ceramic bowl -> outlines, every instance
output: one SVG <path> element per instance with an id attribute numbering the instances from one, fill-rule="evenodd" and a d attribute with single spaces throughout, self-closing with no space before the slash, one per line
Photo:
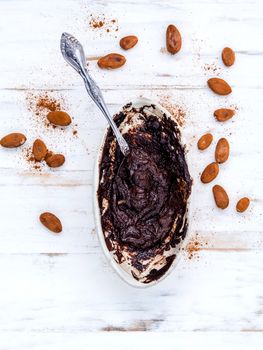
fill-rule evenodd
<path id="1" fill-rule="evenodd" d="M 188 234 L 190 226 L 191 220 L 191 200 L 190 202 L 191 195 L 188 199 L 187 204 L 187 208 L 184 219 L 188 221 L 188 227 L 186 235 L 184 239 L 178 244 L 173 248 L 173 252 L 176 256 L 172 264 L 166 273 L 162 277 L 147 284 L 142 282 L 135 279 L 129 270 L 129 266 L 126 264 L 121 264 L 114 259 L 114 255 L 108 249 L 105 240 L 104 234 L 102 228 L 101 221 L 101 217 L 97 193 L 99 185 L 99 170 L 102 153 L 107 133 L 106 129 L 98 153 L 97 159 L 95 163 L 94 176 L 94 212 L 96 228 L 100 243 L 103 251 L 105 255 L 108 262 L 119 276 L 126 282 L 130 285 L 134 287 L 145 288 L 154 285 L 158 283 L 170 274 L 178 263 L 182 254 L 182 249 L 186 246 L 188 239 Z M 146 105 L 154 105 L 160 115 L 167 114 L 165 115 L 174 120 L 174 117 L 164 108 L 159 104 L 146 98 L 141 98 L 131 103 L 133 107 L 138 108 L 142 107 Z M 181 129 L 178 125 L 178 128 L 181 134 L 180 142 L 182 147 L 185 147 L 185 154 L 187 163 L 188 165 L 187 148 L 183 138 L 183 134 Z"/>

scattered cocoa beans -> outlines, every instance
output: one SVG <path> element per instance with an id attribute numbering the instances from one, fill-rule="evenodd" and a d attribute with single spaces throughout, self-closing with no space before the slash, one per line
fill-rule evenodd
<path id="1" fill-rule="evenodd" d="M 124 50 L 128 50 L 132 48 L 137 44 L 138 40 L 138 38 L 136 36 L 132 35 L 124 37 L 120 40 L 120 45 Z"/>
<path id="2" fill-rule="evenodd" d="M 32 150 L 35 160 L 39 162 L 45 159 L 47 152 L 47 148 L 45 144 L 42 140 L 38 139 L 36 139 L 33 144 Z"/>
<path id="3" fill-rule="evenodd" d="M 215 201 L 216 204 L 218 208 L 224 209 L 228 207 L 229 203 L 229 198 L 224 188 L 219 185 L 214 185 L 212 189 Z"/>
<path id="4" fill-rule="evenodd" d="M 209 164 L 203 171 L 201 175 L 201 181 L 204 183 L 209 183 L 214 180 L 217 176 L 219 172 L 219 167 L 217 163 L 216 162 L 212 162 L 214 163 Z"/>
<path id="5" fill-rule="evenodd" d="M 166 32 L 166 45 L 167 51 L 171 53 L 171 54 L 175 54 L 180 51 L 182 44 L 182 40 L 181 35 L 179 31 L 175 26 L 171 24 L 171 25 L 168 26 Z"/>
<path id="6" fill-rule="evenodd" d="M 48 229 L 53 232 L 56 233 L 60 233 L 62 230 L 62 226 L 61 222 L 59 218 L 53 214 L 49 212 L 45 212 L 41 214 L 39 218 L 41 223 Z"/>
<path id="7" fill-rule="evenodd" d="M 215 153 L 215 158 L 216 162 L 220 164 L 226 162 L 229 156 L 230 149 L 229 144 L 226 138 L 220 138 L 216 146 Z"/>
<path id="8" fill-rule="evenodd" d="M 46 162 L 48 166 L 52 168 L 56 168 L 62 166 L 64 164 L 65 160 L 65 159 L 64 155 L 60 154 L 48 154 L 45 159 Z"/>
<path id="9" fill-rule="evenodd" d="M 230 48 L 229 47 L 225 47 L 222 51 L 222 59 L 226 67 L 227 65 L 228 67 L 233 65 L 235 61 L 235 55 L 234 51 Z"/>
<path id="10" fill-rule="evenodd" d="M 230 119 L 234 116 L 235 112 L 233 109 L 221 108 L 214 111 L 214 116 L 218 121 L 223 122 L 224 122 Z"/>
<path id="11" fill-rule="evenodd" d="M 72 121 L 71 118 L 68 113 L 67 113 L 63 111 L 52 111 L 48 113 L 47 118 L 52 124 L 59 126 L 66 126 L 70 125 Z"/>
<path id="12" fill-rule="evenodd" d="M 245 211 L 246 211 L 250 204 L 250 199 L 246 197 L 241 198 L 238 202 L 237 201 L 236 208 L 237 212 L 241 212 L 241 213 Z"/>
<path id="13" fill-rule="evenodd" d="M 208 134 L 204 134 L 198 141 L 197 146 L 199 150 L 204 150 L 208 148 L 212 142 L 213 138 L 212 134 L 210 133 L 206 133 Z"/>
<path id="14" fill-rule="evenodd" d="M 99 67 L 103 69 L 115 69 L 120 67 L 124 65 L 126 61 L 126 58 L 122 55 L 116 53 L 112 53 L 100 58 L 97 63 L 98 63 Z"/>
<path id="15" fill-rule="evenodd" d="M 0 140 L 0 144 L 2 147 L 9 148 L 15 148 L 20 146 L 24 144 L 26 140 L 26 136 L 20 133 L 12 133 L 5 136 Z"/>
<path id="16" fill-rule="evenodd" d="M 217 94 L 222 95 L 227 95 L 231 93 L 232 91 L 231 87 L 230 86 L 225 80 L 218 78 L 212 78 L 208 80 L 207 83 L 210 89 Z"/>

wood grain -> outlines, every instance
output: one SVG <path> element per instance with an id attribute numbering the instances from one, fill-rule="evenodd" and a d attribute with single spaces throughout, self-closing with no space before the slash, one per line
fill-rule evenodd
<path id="1" fill-rule="evenodd" d="M 0 302 L 0 349 L 56 348 L 71 349 L 80 343 L 79 348 L 92 344 L 92 349 L 111 347 L 117 349 L 127 340 L 127 350 L 146 341 L 145 332 L 151 333 L 152 348 L 165 344 L 167 348 L 175 344 L 189 349 L 194 343 L 203 348 L 224 349 L 262 348 L 263 316 L 263 228 L 262 110 L 263 5 L 259 0 L 233 2 L 204 0 L 192 1 L 154 0 L 66 1 L 0 0 L 0 29 L 1 60 L 0 69 L 0 110 L 1 136 L 13 131 L 24 132 L 28 140 L 21 149 L 11 150 L 0 149 L 0 196 L 1 200 L 0 223 L 0 273 L 1 277 Z M 136 290 L 124 284 L 113 272 L 104 259 L 95 231 L 92 203 L 93 185 L 93 171 L 100 141 L 107 125 L 87 95 L 78 75 L 66 65 L 59 51 L 59 37 L 64 30 L 78 37 L 85 46 L 89 70 L 102 88 L 111 112 L 115 113 L 126 103 L 142 96 L 167 104 L 172 108 L 179 105 L 185 112 L 183 134 L 188 146 L 189 166 L 194 180 L 193 199 L 194 210 L 190 234 L 193 240 L 199 240 L 199 248 L 190 260 L 187 250 L 174 272 L 159 285 L 145 290 Z M 74 119 L 75 125 L 64 130 L 48 128 L 28 109 L 27 98 L 32 93 L 37 96 L 44 92 L 63 101 L 64 108 Z M 216 181 L 226 189 L 230 198 L 229 208 L 223 211 L 215 207 L 211 189 L 214 183 L 201 185 L 199 176 L 204 167 L 213 160 L 216 141 L 223 136 L 229 139 L 231 151 L 229 160 L 220 167 L 220 173 Z M 61 169 L 52 170 L 44 166 L 39 173 L 26 161 L 25 152 L 39 136 L 51 150 L 65 154 L 66 162 Z M 111 52 L 123 53 L 118 44 L 120 38 L 130 34 L 138 35 L 140 43 L 126 54 L 127 64 L 119 70 L 106 72 L 98 69 L 96 58 Z M 164 51 L 166 26 L 173 22 L 182 32 L 183 46 L 178 55 L 172 56 Z M 37 221 L 42 211 L 53 211 L 63 222 L 64 232 L 59 238 L 51 234 Z M 207 89 L 206 82 L 213 75 L 228 80 L 234 92 L 228 97 L 217 96 Z M 90 29 L 89 20 L 91 14 L 117 20 L 118 32 Z M 231 107 L 237 110 L 233 119 L 225 123 L 216 123 L 212 112 L 219 107 Z M 221 49 L 226 46 L 232 47 L 236 53 L 236 64 L 228 70 L 220 60 Z M 211 132 L 215 140 L 207 151 L 199 152 L 196 146 L 197 139 L 206 132 Z M 245 214 L 235 213 L 236 200 L 244 196 L 251 197 L 251 206 Z M 95 331 L 104 332 L 103 338 L 97 337 Z M 120 331 L 116 344 L 114 333 Z M 135 331 L 137 336 L 129 338 Z M 75 127 L 77 135 L 72 135 Z M 174 332 L 172 340 L 169 332 Z"/>

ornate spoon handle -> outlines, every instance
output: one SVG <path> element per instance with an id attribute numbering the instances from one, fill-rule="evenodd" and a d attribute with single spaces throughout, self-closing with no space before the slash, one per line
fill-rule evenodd
<path id="1" fill-rule="evenodd" d="M 129 146 L 120 132 L 112 117 L 109 112 L 104 100 L 101 90 L 95 82 L 91 77 L 86 68 L 85 56 L 83 48 L 79 41 L 71 35 L 67 33 L 63 33 L 61 37 L 61 50 L 62 54 L 65 59 L 80 75 L 83 79 L 87 91 L 90 96 L 99 108 L 109 123 L 116 137 L 117 141 L 124 156 L 128 155 L 129 151 Z"/>

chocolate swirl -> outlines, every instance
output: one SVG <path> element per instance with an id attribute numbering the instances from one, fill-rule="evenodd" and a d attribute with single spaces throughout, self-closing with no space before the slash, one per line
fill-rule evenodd
<path id="1" fill-rule="evenodd" d="M 130 147 L 130 154 L 124 158 L 117 145 L 112 152 L 114 140 L 111 130 L 108 131 L 101 161 L 100 177 L 101 181 L 98 192 L 102 216 L 102 225 L 104 232 L 108 232 L 107 242 L 109 249 L 117 245 L 136 253 L 133 263 L 139 270 L 143 260 L 175 245 L 183 230 L 182 229 L 185 224 L 183 220 L 186 211 L 187 201 L 190 194 L 192 181 L 188 171 L 184 150 L 180 143 L 180 136 L 176 123 L 164 115 L 161 120 L 155 115 L 145 115 L 142 107 L 140 111 L 140 122 L 138 126 L 129 129 L 124 135 Z M 125 113 L 120 113 L 116 119 L 118 125 L 125 119 Z M 103 211 L 103 200 L 107 199 L 108 207 Z M 120 263 L 121 261 L 121 249 L 117 249 Z"/>

